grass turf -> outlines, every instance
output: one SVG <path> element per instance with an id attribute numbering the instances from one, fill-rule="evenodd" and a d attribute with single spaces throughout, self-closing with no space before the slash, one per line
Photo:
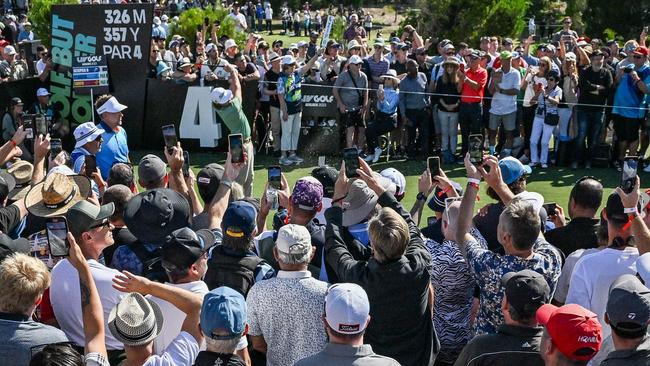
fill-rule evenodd
<path id="1" fill-rule="evenodd" d="M 546 202 L 555 202 L 567 211 L 569 193 L 574 183 L 581 177 L 587 175 L 593 176 L 600 180 L 605 188 L 603 207 L 606 202 L 606 198 L 619 183 L 621 174 L 612 169 L 602 169 L 596 168 L 589 170 L 581 169 L 573 170 L 561 167 L 552 167 L 547 169 L 534 169 L 528 180 L 528 190 L 537 192 L 543 195 Z M 406 196 L 402 202 L 407 209 L 411 209 L 418 191 L 417 180 L 419 176 L 426 167 L 426 160 L 418 161 L 394 160 L 387 162 L 383 159 L 371 166 L 373 170 L 380 171 L 389 167 L 393 167 L 401 171 L 407 179 Z M 255 176 L 253 190 L 255 197 L 261 197 L 267 178 L 267 166 L 278 165 L 278 159 L 259 154 L 255 158 Z M 304 156 L 305 162 L 299 166 L 282 167 L 291 188 L 297 179 L 304 176 L 310 175 L 311 170 L 317 166 L 318 161 L 317 157 Z M 192 168 L 195 173 L 204 165 L 215 162 L 223 165 L 225 158 L 223 153 L 190 152 L 190 160 Z M 466 174 L 463 165 L 453 164 L 442 167 L 450 178 L 459 183 L 464 187 L 466 183 Z M 486 195 L 486 184 L 482 183 L 480 193 L 480 202 L 475 206 L 480 207 L 494 201 Z M 147 153 L 152 153 L 162 156 L 162 152 L 138 151 L 131 154 L 137 171 L 138 160 Z M 341 160 L 339 156 L 327 156 L 327 163 L 338 168 Z M 422 227 L 426 224 L 425 218 L 434 214 L 426 207 L 421 222 Z M 644 176 L 641 171 L 642 185 Z"/>

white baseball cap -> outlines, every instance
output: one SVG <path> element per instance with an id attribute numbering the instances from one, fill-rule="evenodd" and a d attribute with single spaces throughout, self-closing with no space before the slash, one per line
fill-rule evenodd
<path id="1" fill-rule="evenodd" d="M 515 198 L 524 199 L 522 200 L 527 201 L 532 204 L 533 208 L 535 212 L 539 213 L 544 203 L 544 197 L 540 194 L 536 192 L 525 191 L 515 195 Z"/>
<path id="2" fill-rule="evenodd" d="M 75 148 L 79 148 L 89 142 L 95 141 L 95 140 L 106 131 L 98 127 L 92 122 L 86 122 L 81 124 L 74 130 L 73 134 L 76 141 Z"/>
<path id="3" fill-rule="evenodd" d="M 127 106 L 119 103 L 115 97 L 111 97 L 111 98 L 98 108 L 97 109 L 97 113 L 100 115 L 105 112 L 114 113 L 120 112 L 125 109 L 128 108 Z"/>
<path id="4" fill-rule="evenodd" d="M 156 15 L 153 19 L 153 23 L 156 25 L 160 25 L 161 23 L 161 21 L 159 17 L 157 16 Z"/>
<path id="5" fill-rule="evenodd" d="M 4 53 L 8 55 L 13 55 L 17 53 L 14 47 L 10 45 L 4 47 Z"/>
<path id="6" fill-rule="evenodd" d="M 37 89 L 36 95 L 37 97 L 44 96 L 48 96 L 52 94 L 45 88 L 39 88 L 40 89 Z"/>
<path id="7" fill-rule="evenodd" d="M 222 105 L 227 103 L 232 99 L 233 95 L 232 91 L 229 89 L 225 89 L 221 87 L 217 87 L 212 90 L 211 95 L 211 99 L 213 103 L 222 104 Z"/>
<path id="8" fill-rule="evenodd" d="M 224 44 L 224 48 L 227 49 L 232 47 L 236 47 L 237 46 L 236 42 L 232 39 L 227 39 Z"/>
<path id="9" fill-rule="evenodd" d="M 212 51 L 213 50 L 217 50 L 217 46 L 213 43 L 208 43 L 205 48 L 205 53 L 208 53 Z"/>
<path id="10" fill-rule="evenodd" d="M 288 65 L 295 64 L 296 62 L 293 56 L 291 55 L 285 55 L 282 59 L 281 65 Z"/>
<path id="11" fill-rule="evenodd" d="M 160 19 L 163 21 L 167 21 L 169 19 L 167 15 L 165 14 L 163 14 Z"/>
<path id="12" fill-rule="evenodd" d="M 406 180 L 403 174 L 394 168 L 388 168 L 381 171 L 380 175 L 389 180 L 397 187 L 396 194 L 398 195 L 402 195 L 405 193 L 406 185 Z"/>
<path id="13" fill-rule="evenodd" d="M 309 253 L 312 248 L 311 237 L 309 232 L 306 227 L 295 224 L 287 224 L 278 230 L 276 242 L 276 246 L 277 250 L 283 253 L 288 254 L 303 255 Z"/>
<path id="14" fill-rule="evenodd" d="M 354 55 L 349 58 L 349 63 L 352 64 L 359 64 L 363 63 L 363 60 L 358 55 Z"/>
<path id="15" fill-rule="evenodd" d="M 370 307 L 367 295 L 363 288 L 356 284 L 348 283 L 339 283 L 329 287 L 326 294 L 325 305 L 325 319 L 329 327 L 338 333 L 347 334 L 358 334 L 364 331 L 368 322 L 369 313 Z"/>

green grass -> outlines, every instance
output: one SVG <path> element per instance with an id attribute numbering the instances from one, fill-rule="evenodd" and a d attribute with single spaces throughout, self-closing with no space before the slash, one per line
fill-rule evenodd
<path id="1" fill-rule="evenodd" d="M 555 202 L 567 211 L 569 193 L 574 183 L 581 177 L 587 175 L 597 177 L 602 183 L 605 188 L 605 197 L 619 184 L 620 174 L 612 169 L 595 169 L 587 170 L 583 169 L 573 170 L 561 167 L 552 167 L 548 169 L 534 169 L 528 181 L 528 190 L 537 192 L 545 196 L 545 202 Z M 390 162 L 382 162 L 372 165 L 372 170 L 379 171 L 392 166 L 405 174 L 407 182 L 406 195 L 403 201 L 404 206 L 409 210 L 412 206 L 418 193 L 417 180 L 419 176 L 426 167 L 426 161 L 391 160 Z M 273 158 L 261 154 L 255 156 L 255 177 L 253 190 L 255 197 L 261 197 L 267 178 L 266 167 L 278 164 L 277 158 Z M 291 187 L 301 177 L 310 175 L 311 170 L 317 166 L 317 157 L 304 156 L 305 162 L 299 166 L 283 167 L 283 171 Z M 191 166 L 195 173 L 204 165 L 215 162 L 223 165 L 226 154 L 220 153 L 190 152 Z M 464 167 L 453 163 L 453 165 L 442 166 L 449 178 L 459 183 L 464 187 L 466 183 L 466 175 Z M 480 207 L 494 201 L 486 195 L 486 183 L 481 184 L 480 199 L 476 206 Z M 132 154 L 132 159 L 137 163 L 141 157 L 148 153 L 153 153 L 162 156 L 161 152 L 139 151 Z M 327 156 L 327 163 L 338 168 L 340 164 L 340 156 Z M 431 216 L 432 212 L 426 206 L 423 217 Z M 644 177 L 648 175 L 641 172 L 642 186 Z M 421 225 L 425 224 L 427 220 L 422 220 Z M 606 202 L 606 197 L 603 202 L 603 207 Z"/>

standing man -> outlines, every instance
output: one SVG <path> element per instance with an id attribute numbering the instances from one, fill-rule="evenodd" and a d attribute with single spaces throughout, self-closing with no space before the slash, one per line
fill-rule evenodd
<path id="1" fill-rule="evenodd" d="M 368 79 L 365 73 L 361 69 L 363 61 L 358 55 L 354 55 L 349 59 L 348 66 L 348 70 L 344 71 L 336 80 L 332 92 L 337 102 L 337 106 L 341 116 L 342 123 L 346 128 L 346 148 L 353 147 L 355 140 L 355 131 L 356 133 L 356 145 L 358 149 L 363 149 L 365 142 L 365 121 L 364 117 L 368 107 Z"/>
<path id="2" fill-rule="evenodd" d="M 270 113 L 270 123 L 273 151 L 275 157 L 280 157 L 281 129 L 280 106 L 277 90 L 277 82 L 282 71 L 281 64 L 282 57 L 275 52 L 271 52 L 269 56 L 270 69 L 266 71 L 264 78 L 265 79 L 264 84 L 263 93 L 269 96 Z"/>
<path id="3" fill-rule="evenodd" d="M 470 62 L 469 69 L 464 72 L 459 70 L 459 84 L 461 88 L 461 100 L 459 112 L 459 118 L 462 140 L 462 144 L 461 157 L 464 157 L 469 149 L 469 135 L 481 133 L 482 100 L 484 92 L 484 88 L 487 82 L 488 76 L 486 69 L 480 66 L 481 59 L 484 53 L 480 51 L 473 50 L 470 55 Z"/>
<path id="4" fill-rule="evenodd" d="M 104 130 L 102 137 L 103 142 L 100 150 L 96 155 L 97 165 L 104 180 L 108 179 L 108 173 L 115 162 L 130 163 L 129 154 L 129 150 L 126 131 L 122 127 L 123 110 L 127 108 L 127 106 L 120 104 L 115 97 L 109 94 L 105 94 L 96 99 L 95 106 L 96 110 L 101 119 L 98 127 Z"/>
<path id="5" fill-rule="evenodd" d="M 489 90 L 493 97 L 491 105 L 489 123 L 489 153 L 496 156 L 496 136 L 498 128 L 502 124 L 505 131 L 506 141 L 501 156 L 510 156 L 512 148 L 513 138 L 514 132 L 517 126 L 517 96 L 519 92 L 521 81 L 521 74 L 511 66 L 512 53 L 508 51 L 504 51 L 500 53 L 501 67 L 493 72 L 493 76 L 489 86 Z"/>
<path id="6" fill-rule="evenodd" d="M 244 32 L 246 31 L 248 27 L 247 23 L 246 18 L 243 14 L 240 13 L 240 6 L 238 2 L 234 2 L 232 9 L 232 11 L 229 15 L 229 16 L 235 23 L 235 31 L 239 33 L 240 32 Z"/>
<path id="7" fill-rule="evenodd" d="M 578 98 L 578 103 L 576 110 L 579 129 L 576 141 L 572 165 L 573 170 L 577 168 L 579 162 L 584 161 L 587 169 L 591 168 L 591 161 L 594 147 L 599 141 L 603 124 L 603 120 L 605 109 L 613 82 L 612 74 L 608 69 L 604 67 L 605 59 L 605 54 L 600 50 L 595 50 L 591 55 L 591 63 L 589 67 L 580 70 L 578 81 L 578 85 L 580 92 Z"/>
<path id="8" fill-rule="evenodd" d="M 230 89 L 227 90 L 220 87 L 213 89 L 211 93 L 211 99 L 216 112 L 228 128 L 231 134 L 242 134 L 243 142 L 243 148 L 246 155 L 246 160 L 236 180 L 244 189 L 244 194 L 248 197 L 252 196 L 252 187 L 254 175 L 254 148 L 251 139 L 251 129 L 247 118 L 242 109 L 242 99 L 241 86 L 237 70 L 233 65 L 229 64 L 224 67 L 230 76 Z"/>
<path id="9" fill-rule="evenodd" d="M 419 136 L 419 142 L 421 145 L 421 154 L 428 156 L 431 150 L 430 129 L 430 124 L 429 115 L 427 111 L 428 103 L 428 95 L 425 95 L 427 84 L 427 78 L 425 74 L 418 71 L 418 65 L 416 61 L 409 58 L 406 62 L 406 76 L 400 83 L 399 107 L 402 123 L 406 128 L 408 134 L 407 155 L 409 159 L 415 159 L 417 152 L 416 136 Z M 419 134 L 416 132 L 419 128 Z"/>

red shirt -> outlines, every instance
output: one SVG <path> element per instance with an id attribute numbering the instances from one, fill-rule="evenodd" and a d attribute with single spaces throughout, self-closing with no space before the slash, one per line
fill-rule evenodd
<path id="1" fill-rule="evenodd" d="M 475 72 L 471 69 L 466 69 L 465 74 L 466 74 L 466 78 L 470 79 L 479 84 L 478 90 L 472 89 L 467 82 L 464 81 L 461 94 L 461 102 L 468 103 L 481 103 L 484 93 L 484 88 L 487 82 L 488 76 L 486 69 L 479 66 Z"/>

